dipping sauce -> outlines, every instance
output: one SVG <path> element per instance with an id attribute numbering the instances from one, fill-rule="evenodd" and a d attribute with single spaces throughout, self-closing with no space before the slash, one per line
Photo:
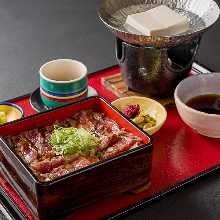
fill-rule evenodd
<path id="1" fill-rule="evenodd" d="M 206 95 L 202 95 L 191 98 L 186 104 L 187 105 L 192 108 L 197 110 L 200 111 L 210 114 L 219 114 L 220 116 L 220 94 L 208 94 Z"/>

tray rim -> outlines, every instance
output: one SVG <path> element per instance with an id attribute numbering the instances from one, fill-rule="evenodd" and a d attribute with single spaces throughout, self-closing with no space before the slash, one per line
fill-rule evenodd
<path id="1" fill-rule="evenodd" d="M 0 188 L 0 196 L 2 208 L 3 208 L 5 212 L 9 215 L 12 220 L 26 220 L 26 218 L 24 214 L 20 209 L 20 208 L 16 206 L 16 205 L 12 200 L 7 194 L 4 189 Z M 3 211 L 2 214 L 4 214 Z"/>
<path id="2" fill-rule="evenodd" d="M 212 174 L 220 170 L 220 164 L 218 164 L 203 171 L 189 178 L 179 182 L 175 185 L 173 185 L 170 187 L 142 200 L 131 205 L 107 216 L 103 218 L 106 219 L 118 219 L 136 211 L 139 209 L 143 208 L 143 207 L 159 200 L 163 198 L 164 197 L 176 192 L 181 189 L 195 183 L 199 179 L 207 177 Z M 0 198 L 4 198 L 5 202 L 3 206 L 5 210 L 9 215 L 14 217 L 14 219 L 19 220 L 26 220 L 24 213 L 20 209 L 11 198 L 3 189 L 0 189 Z M 202 64 L 196 61 L 195 61 L 192 66 L 193 72 L 194 70 L 196 74 L 205 74 L 213 71 L 209 68 Z M 28 93 L 14 98 L 5 100 L 6 101 L 13 102 L 18 101 L 31 95 L 31 93 Z M 91 73 L 88 75 L 93 75 L 98 74 L 103 71 L 109 70 L 110 69 L 115 68 L 119 65 L 114 65 Z"/>
<path id="3" fill-rule="evenodd" d="M 153 203 L 158 201 L 163 198 L 177 192 L 182 189 L 188 187 L 193 184 L 196 184 L 196 181 L 209 176 L 220 171 L 220 164 L 219 164 L 201 172 L 196 175 L 189 178 L 183 181 L 178 183 L 178 185 L 174 185 L 170 187 L 169 188 L 143 200 L 131 205 L 130 206 L 112 214 L 105 217 L 101 219 L 106 219 L 110 220 L 119 219 L 128 215 L 131 213 L 133 213 L 138 210 L 143 208 L 147 205 L 153 204 Z M 4 189 L 0 189 L 0 197 L 2 200 L 3 206 L 10 217 L 11 217 L 16 220 L 27 220 L 26 216 L 24 214 L 11 198 L 12 197 L 8 196 Z"/>
<path id="4" fill-rule="evenodd" d="M 177 191 L 196 183 L 196 180 L 201 179 L 207 177 L 212 174 L 216 172 L 220 171 L 220 164 L 218 164 L 198 173 L 198 174 L 182 181 L 178 182 L 179 183 L 170 187 L 142 200 L 133 204 L 128 207 L 118 211 L 119 212 L 116 212 L 111 215 L 106 216 L 106 219 L 111 220 L 115 219 L 119 219 L 126 216 L 131 213 L 133 213 L 138 210 L 145 207 L 145 206 L 157 201 L 158 201 L 164 197 L 176 192 L 178 192 Z"/>

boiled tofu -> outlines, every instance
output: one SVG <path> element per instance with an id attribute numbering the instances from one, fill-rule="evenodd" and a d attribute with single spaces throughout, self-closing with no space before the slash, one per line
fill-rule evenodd
<path id="1" fill-rule="evenodd" d="M 189 27 L 189 23 L 187 17 L 184 16 L 179 14 L 168 7 L 164 5 L 159 6 L 144 12 L 128 15 L 125 24 L 125 26 L 129 27 L 130 25 L 130 31 L 132 28 L 134 29 L 141 34 L 149 36 L 169 36 L 181 33 L 187 31 Z"/>

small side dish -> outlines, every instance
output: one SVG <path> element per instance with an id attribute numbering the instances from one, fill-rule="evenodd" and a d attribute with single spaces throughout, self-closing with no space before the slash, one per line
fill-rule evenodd
<path id="1" fill-rule="evenodd" d="M 12 121 L 17 120 L 23 117 L 23 111 L 20 106 L 17 105 L 13 103 L 7 102 L 1 102 L 0 105 L 0 125 L 2 125 L 8 122 Z"/>
<path id="2" fill-rule="evenodd" d="M 83 110 L 73 115 L 72 117 L 62 121 L 56 121 L 54 124 L 41 128 L 25 131 L 15 136 L 8 136 L 7 141 L 14 147 L 16 152 L 31 169 L 37 178 L 41 181 L 45 182 L 49 181 L 73 171 L 83 168 L 92 164 L 115 156 L 123 152 L 141 145 L 143 143 L 141 139 L 122 128 L 113 120 L 109 118 L 102 113 L 97 112 L 90 109 L 91 110 Z"/>
<path id="3" fill-rule="evenodd" d="M 158 102 L 152 99 L 138 96 L 132 96 L 128 97 L 120 98 L 111 103 L 114 106 L 120 111 L 127 117 L 135 123 L 135 124 L 148 133 L 152 135 L 160 129 L 164 123 L 166 119 L 167 115 L 167 113 L 164 107 Z"/>

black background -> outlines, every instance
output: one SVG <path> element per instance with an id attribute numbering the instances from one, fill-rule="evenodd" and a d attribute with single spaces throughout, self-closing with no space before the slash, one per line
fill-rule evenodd
<path id="1" fill-rule="evenodd" d="M 114 49 L 114 38 L 112 34 L 105 29 L 101 22 L 99 22 L 96 11 L 101 0 L 0 0 L 0 99 L 6 99 L 21 95 L 32 91 L 38 87 L 38 70 L 41 65 L 49 60 L 57 58 L 72 58 L 77 59 L 85 63 L 88 67 L 89 72 L 93 72 L 112 65 L 116 64 Z M 169 196 L 125 218 L 129 219 L 211 219 L 220 219 L 220 175 L 217 173 L 194 184 L 179 192 Z M 197 58 L 199 62 L 216 71 L 220 71 L 220 19 L 213 28 L 207 33 L 203 37 Z"/>

